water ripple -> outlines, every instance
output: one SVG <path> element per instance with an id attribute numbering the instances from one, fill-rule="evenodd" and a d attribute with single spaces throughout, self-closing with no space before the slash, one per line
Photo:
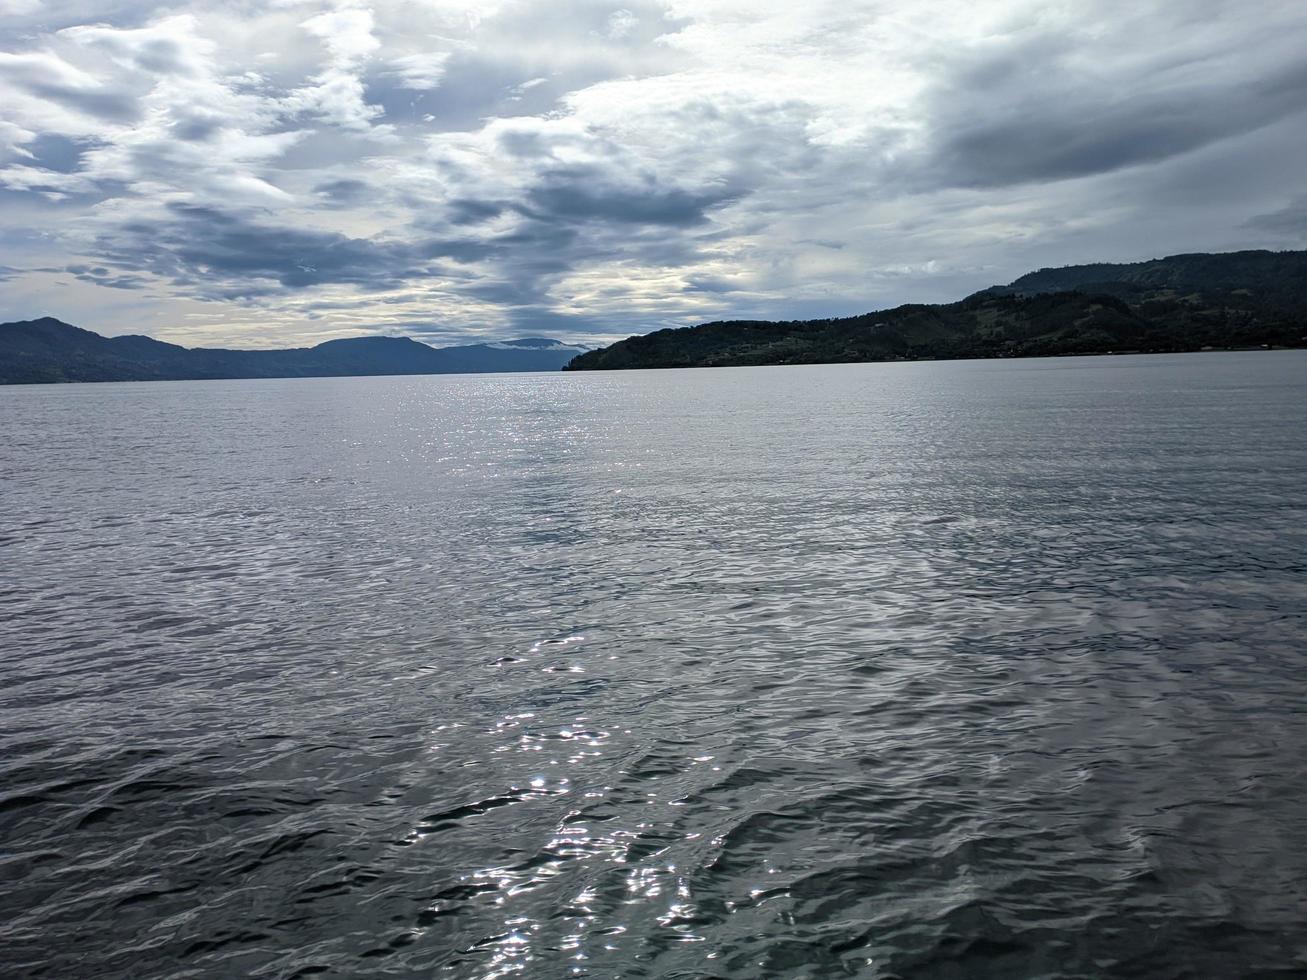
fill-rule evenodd
<path id="1" fill-rule="evenodd" d="M 1289 976 L 1307 974 L 1307 641 L 1307 402 L 1301 353 L 576 375 L 68 386 L 0 390 L 6 428 L 27 436 L 0 446 L 5 512 L 0 522 L 0 913 L 6 976 L 885 977 Z"/>

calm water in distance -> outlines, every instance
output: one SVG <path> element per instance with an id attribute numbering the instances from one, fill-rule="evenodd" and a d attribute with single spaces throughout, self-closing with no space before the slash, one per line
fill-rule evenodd
<path id="1" fill-rule="evenodd" d="M 0 972 L 9 977 L 1005 977 L 1251 977 L 1307 974 L 1307 351 L 621 373 L 48 386 L 0 389 Z"/>

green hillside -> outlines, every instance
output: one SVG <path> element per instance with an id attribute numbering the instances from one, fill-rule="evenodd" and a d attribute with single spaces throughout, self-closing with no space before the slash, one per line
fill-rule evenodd
<path id="1" fill-rule="evenodd" d="M 730 366 L 918 359 L 1010 357 L 1121 352 L 1162 352 L 1270 346 L 1307 346 L 1307 252 L 1262 252 L 1182 255 L 1129 265 L 1100 264 L 1041 270 L 951 304 L 903 306 L 847 318 L 803 321 L 722 321 L 635 337 L 576 357 L 566 370 Z"/>

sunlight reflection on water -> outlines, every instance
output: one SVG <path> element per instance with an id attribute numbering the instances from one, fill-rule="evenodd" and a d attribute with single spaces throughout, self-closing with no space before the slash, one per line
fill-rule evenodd
<path id="1" fill-rule="evenodd" d="M 555 977 L 1242 975 L 1307 969 L 1304 635 L 1307 535 L 1307 356 L 1281 353 L 602 374 L 72 386 L 0 390 L 5 515 L 0 534 L 1 823 L 7 848 L 0 906 L 8 969 L 22 975 L 173 975 Z"/>

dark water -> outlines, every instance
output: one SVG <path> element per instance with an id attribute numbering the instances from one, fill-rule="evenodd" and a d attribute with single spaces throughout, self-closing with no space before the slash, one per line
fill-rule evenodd
<path id="1" fill-rule="evenodd" d="M 0 841 L 0 952 L 5 976 L 92 977 L 1244 977 L 1307 974 L 1307 355 L 1292 352 L 646 373 L 65 386 L 0 390 Z"/>

